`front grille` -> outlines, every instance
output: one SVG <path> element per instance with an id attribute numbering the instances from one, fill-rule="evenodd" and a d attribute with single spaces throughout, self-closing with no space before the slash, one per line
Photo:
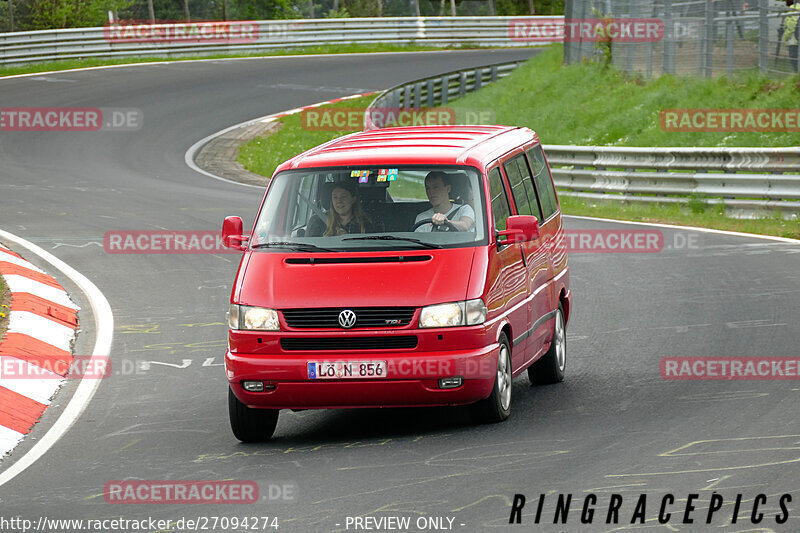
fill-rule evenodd
<path id="1" fill-rule="evenodd" d="M 284 338 L 280 340 L 282 349 L 288 351 L 309 351 L 332 350 L 371 350 L 394 349 L 408 349 L 417 347 L 417 336 L 385 336 L 383 337 L 351 337 L 329 338 Z"/>
<path id="2" fill-rule="evenodd" d="M 292 328 L 342 328 L 338 321 L 339 313 L 345 309 L 351 309 L 356 315 L 355 328 L 375 328 L 398 327 L 409 325 L 416 309 L 412 307 L 375 307 L 373 308 L 318 308 L 284 309 L 282 312 L 287 323 Z"/>

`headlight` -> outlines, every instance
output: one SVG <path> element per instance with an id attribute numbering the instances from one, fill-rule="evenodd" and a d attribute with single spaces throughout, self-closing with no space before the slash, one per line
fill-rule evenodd
<path id="1" fill-rule="evenodd" d="M 480 324 L 485 322 L 487 310 L 481 298 L 475 300 L 455 302 L 430 306 L 423 308 L 420 315 L 419 328 L 437 328 Z"/>
<path id="2" fill-rule="evenodd" d="M 462 325 L 463 321 L 463 302 L 449 303 L 429 306 L 422 309 L 420 317 L 420 328 L 432 328 L 449 327 Z"/>
<path id="3" fill-rule="evenodd" d="M 273 331 L 279 331 L 279 324 L 277 311 L 273 309 L 232 304 L 228 313 L 229 326 L 231 329 Z"/>

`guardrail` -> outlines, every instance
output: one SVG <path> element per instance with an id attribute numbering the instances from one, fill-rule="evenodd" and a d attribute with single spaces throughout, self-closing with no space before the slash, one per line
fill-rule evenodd
<path id="1" fill-rule="evenodd" d="M 387 109 L 429 108 L 446 105 L 451 99 L 465 96 L 468 93 L 476 91 L 484 86 L 507 76 L 525 61 L 514 61 L 469 69 L 455 70 L 447 73 L 402 84 L 382 92 L 370 105 L 365 113 L 365 130 L 378 129 L 384 127 L 382 120 L 384 114 L 374 112 L 378 109 Z"/>
<path id="2" fill-rule="evenodd" d="M 642 202 L 689 202 L 689 197 L 702 198 L 710 204 L 723 204 L 733 212 L 745 215 L 760 211 L 777 210 L 787 214 L 800 214 L 800 148 L 642 148 L 566 146 L 544 145 L 557 187 L 562 190 L 562 194 L 590 199 L 606 199 Z"/>
<path id="3" fill-rule="evenodd" d="M 124 31 L 115 31 L 114 26 L 105 27 L 6 33 L 0 34 L 0 64 L 10 64 L 97 57 L 173 56 L 231 52 L 236 53 L 257 52 L 277 48 L 289 48 L 329 44 L 416 44 L 436 46 L 459 45 L 492 46 L 530 46 L 531 43 L 511 39 L 510 21 L 563 19 L 563 17 L 499 17 L 398 17 L 246 21 L 230 22 L 231 27 L 249 24 L 253 26 L 252 32 L 243 37 L 239 31 L 227 35 L 224 30 L 226 23 L 195 22 L 186 24 L 186 31 L 180 30 L 180 24 L 144 24 L 133 27 L 121 26 Z M 147 36 L 148 41 L 134 41 L 138 32 Z M 536 44 L 549 44 L 561 39 L 544 40 Z M 220 33 L 208 28 L 222 28 Z M 170 31 L 171 39 L 164 37 Z"/>
<path id="4" fill-rule="evenodd" d="M 709 204 L 724 204 L 733 215 L 750 216 L 757 212 L 775 210 L 797 217 L 800 211 L 800 148 L 641 148 L 544 145 L 556 185 L 563 195 L 589 199 L 660 203 L 688 203 L 691 198 L 702 198 Z M 385 90 L 373 101 L 365 114 L 365 129 L 380 128 L 381 113 L 370 112 L 378 108 L 424 108 L 447 104 L 449 100 L 462 96 L 510 74 L 522 62 L 511 62 L 458 71 L 413 81 Z"/>

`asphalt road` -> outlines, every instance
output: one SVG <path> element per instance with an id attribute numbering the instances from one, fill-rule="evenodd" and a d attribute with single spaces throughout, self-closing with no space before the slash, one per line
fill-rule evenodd
<path id="1" fill-rule="evenodd" d="M 749 238 L 664 229 L 664 251 L 644 254 L 575 253 L 570 256 L 574 310 L 569 327 L 567 379 L 563 384 L 533 389 L 524 375 L 515 380 L 512 418 L 500 425 L 473 426 L 463 408 L 283 412 L 273 442 L 247 446 L 235 440 L 228 426 L 225 378 L 221 367 L 226 331 L 224 316 L 237 263 L 235 255 L 116 255 L 103 252 L 102 235 L 111 230 L 218 230 L 224 215 L 239 214 L 251 223 L 262 194 L 259 190 L 212 180 L 185 167 L 184 152 L 197 140 L 230 125 L 262 115 L 454 69 L 523 57 L 531 51 L 473 51 L 461 52 L 197 62 L 60 73 L 0 81 L 0 107 L 121 107 L 142 109 L 144 126 L 136 132 L 2 132 L 0 141 L 0 226 L 45 248 L 92 280 L 111 302 L 116 322 L 111 364 L 127 372 L 105 379 L 80 420 L 46 455 L 0 489 L 0 518 L 82 519 L 277 516 L 281 532 L 345 531 L 349 517 L 410 517 L 413 531 L 437 529 L 416 527 L 419 517 L 453 518 L 451 531 L 553 531 L 602 532 L 628 528 L 661 531 L 800 531 L 800 381 L 664 381 L 658 363 L 665 356 L 797 356 L 800 337 L 800 246 Z M 255 480 L 266 498 L 253 505 L 118 505 L 104 502 L 104 484 L 120 480 Z M 35 430 L 0 466 L 0 473 L 24 455 L 57 418 L 77 384 L 69 382 Z M 76 354 L 88 353 L 94 341 L 89 302 L 66 278 L 58 278 L 84 310 Z M 574 496 L 568 524 L 552 525 L 557 494 Z M 591 524 L 580 524 L 580 506 L 588 493 L 598 495 L 598 510 Z M 675 495 L 674 516 L 667 526 L 654 521 L 663 495 Z M 528 497 L 520 525 L 508 525 L 512 499 L 518 492 Z M 612 492 L 624 497 L 618 525 L 604 523 Z M 567 219 L 568 229 L 631 228 L 623 224 Z M 752 500 L 762 492 L 768 499 L 762 524 L 750 523 Z M 629 524 L 639 495 L 647 494 L 647 524 Z M 707 526 L 704 513 L 714 492 L 724 497 L 724 507 Z M 695 524 L 682 524 L 686 498 L 697 492 Z M 792 494 L 787 523 L 776 524 L 780 494 Z M 293 486 L 292 499 L 269 501 L 270 486 Z M 729 524 L 737 493 L 743 496 L 738 524 Z M 538 494 L 547 494 L 539 525 L 534 524 Z"/>

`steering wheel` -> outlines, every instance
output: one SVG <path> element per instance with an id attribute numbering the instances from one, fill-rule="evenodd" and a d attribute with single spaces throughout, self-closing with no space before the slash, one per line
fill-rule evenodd
<path id="1" fill-rule="evenodd" d="M 438 226 L 434 225 L 432 231 L 462 231 L 454 225 L 449 219 L 446 219 L 443 225 Z M 428 224 L 432 224 L 432 218 L 426 218 L 415 223 L 410 231 L 414 231 L 421 226 Z M 437 229 L 442 227 L 446 225 L 447 229 Z"/>

